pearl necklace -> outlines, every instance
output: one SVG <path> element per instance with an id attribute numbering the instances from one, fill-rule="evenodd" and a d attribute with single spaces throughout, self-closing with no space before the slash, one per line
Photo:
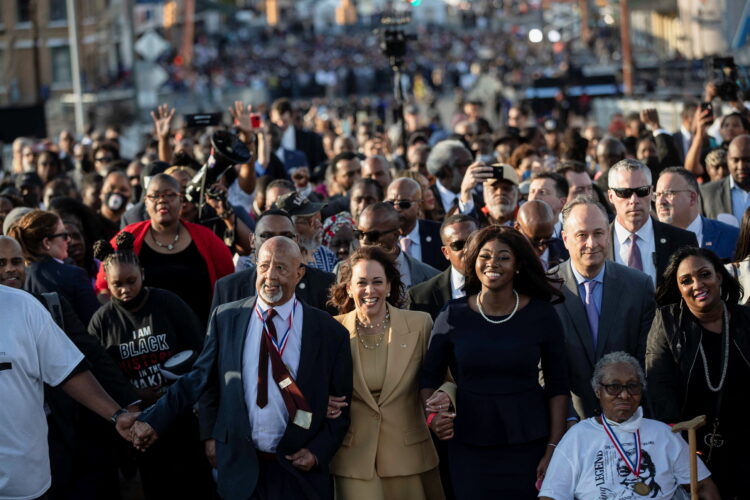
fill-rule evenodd
<path id="1" fill-rule="evenodd" d="M 708 388 L 713 392 L 719 392 L 723 387 L 728 368 L 729 348 L 729 335 L 728 316 L 726 304 L 722 303 L 723 307 L 723 329 L 722 334 L 724 347 L 723 364 L 721 377 L 718 385 L 714 387 L 711 382 L 707 360 L 702 343 L 699 344 L 699 350 L 703 360 L 705 377 Z"/>
<path id="2" fill-rule="evenodd" d="M 493 320 L 488 317 L 483 310 L 480 299 L 481 293 L 477 294 L 477 306 L 478 310 L 483 318 L 487 321 L 493 324 L 501 324 L 506 322 L 513 318 L 518 309 L 520 301 L 519 295 L 517 291 L 513 290 L 515 297 L 515 304 L 514 308 L 510 314 L 504 319 L 498 320 Z"/>
<path id="3" fill-rule="evenodd" d="M 177 232 L 175 236 L 173 241 L 171 243 L 167 244 L 160 243 L 155 237 L 154 232 L 152 227 L 151 229 L 151 233 L 152 239 L 156 245 L 162 248 L 165 248 L 170 251 L 173 250 L 179 238 L 180 227 L 178 226 Z"/>

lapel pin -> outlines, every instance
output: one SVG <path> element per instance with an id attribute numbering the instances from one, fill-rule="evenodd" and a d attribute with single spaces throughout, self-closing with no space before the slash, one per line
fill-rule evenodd
<path id="1" fill-rule="evenodd" d="M 665 244 L 667 242 L 666 238 L 661 238 L 660 241 L 661 244 Z"/>
<path id="2" fill-rule="evenodd" d="M 705 242 L 705 246 L 712 246 L 712 242 L 708 241 L 709 242 Z"/>
<path id="3" fill-rule="evenodd" d="M 427 243 L 431 242 L 432 240 L 431 236 L 427 235 L 425 239 Z"/>
<path id="4" fill-rule="evenodd" d="M 301 289 L 305 289 L 306 288 L 306 284 L 305 283 L 301 283 L 297 286 Z"/>
<path id="5" fill-rule="evenodd" d="M 405 344 L 401 344 L 402 349 L 403 348 L 405 348 L 408 346 Z"/>

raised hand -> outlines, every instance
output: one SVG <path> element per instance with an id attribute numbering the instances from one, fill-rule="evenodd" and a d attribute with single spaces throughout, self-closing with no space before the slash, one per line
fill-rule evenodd
<path id="1" fill-rule="evenodd" d="M 140 451 L 145 451 L 158 439 L 158 435 L 154 429 L 147 423 L 142 421 L 134 421 L 130 430 L 130 436 L 134 447 Z"/>
<path id="2" fill-rule="evenodd" d="M 317 464 L 317 460 L 314 454 L 307 448 L 303 448 L 294 454 L 285 456 L 286 459 L 291 461 L 293 466 L 298 469 L 305 471 L 309 471 Z"/>
<path id="3" fill-rule="evenodd" d="M 341 416 L 341 411 L 344 407 L 348 406 L 345 396 L 329 396 L 328 408 L 326 416 L 330 419 L 335 419 Z"/>
<path id="4" fill-rule="evenodd" d="M 126 440 L 130 442 L 132 441 L 131 434 L 131 429 L 136 419 L 140 414 L 140 412 L 129 412 L 121 414 L 117 419 L 116 424 L 116 429 L 119 434 Z"/>
<path id="5" fill-rule="evenodd" d="M 649 108 L 641 110 L 640 115 L 641 121 L 650 129 L 648 130 L 654 131 L 662 127 L 660 125 L 658 111 L 653 108 Z"/>
<path id="6" fill-rule="evenodd" d="M 154 122 L 155 132 L 158 137 L 165 138 L 169 136 L 171 129 L 171 125 L 176 111 L 175 108 L 170 108 L 168 104 L 162 104 L 157 108 L 156 112 L 152 111 L 150 114 Z"/>
<path id="7" fill-rule="evenodd" d="M 252 125 L 250 117 L 252 113 L 253 109 L 252 105 L 248 105 L 245 107 L 242 101 L 235 101 L 233 106 L 229 107 L 228 110 L 233 120 L 235 126 L 236 126 L 241 130 L 249 134 L 257 131 Z"/>

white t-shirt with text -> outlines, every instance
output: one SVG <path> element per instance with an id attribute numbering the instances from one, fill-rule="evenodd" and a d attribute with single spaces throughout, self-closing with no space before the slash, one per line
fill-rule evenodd
<path id="1" fill-rule="evenodd" d="M 83 355 L 66 335 L 56 324 L 49 313 L 36 298 L 26 292 L 0 285 L 0 500 L 25 500 L 40 497 L 50 486 L 51 482 L 47 433 L 47 422 L 44 409 L 44 382 L 53 387 L 63 382 L 83 359 Z"/>
<path id="2" fill-rule="evenodd" d="M 642 451 L 640 478 L 636 479 L 620 456 L 599 422 L 594 418 L 587 419 L 572 427 L 556 447 L 539 495 L 557 500 L 636 500 L 640 499 L 671 500 L 680 484 L 690 484 L 689 450 L 687 444 L 679 434 L 672 433 L 670 427 L 658 421 L 642 418 L 642 412 L 640 408 L 635 419 L 628 420 L 625 431 L 616 425 L 612 427 L 629 458 L 633 460 L 635 453 L 633 431 L 640 427 Z M 645 482 L 650 488 L 650 494 L 644 497 L 633 491 L 637 482 Z M 698 479 L 703 480 L 711 474 L 699 458 L 698 463 Z"/>

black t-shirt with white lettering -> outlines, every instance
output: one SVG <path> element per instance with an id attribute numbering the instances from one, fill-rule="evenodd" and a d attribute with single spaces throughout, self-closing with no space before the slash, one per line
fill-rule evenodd
<path id="1" fill-rule="evenodd" d="M 193 350 L 198 352 L 202 349 L 204 336 L 201 331 L 199 320 L 185 302 L 172 292 L 156 288 L 147 288 L 147 295 L 143 298 L 144 304 L 134 311 L 130 310 L 112 301 L 102 306 L 93 316 L 88 329 L 89 333 L 97 337 L 131 383 L 138 389 L 161 386 L 165 381 L 159 369 L 161 364 L 175 354 L 185 350 Z"/>

